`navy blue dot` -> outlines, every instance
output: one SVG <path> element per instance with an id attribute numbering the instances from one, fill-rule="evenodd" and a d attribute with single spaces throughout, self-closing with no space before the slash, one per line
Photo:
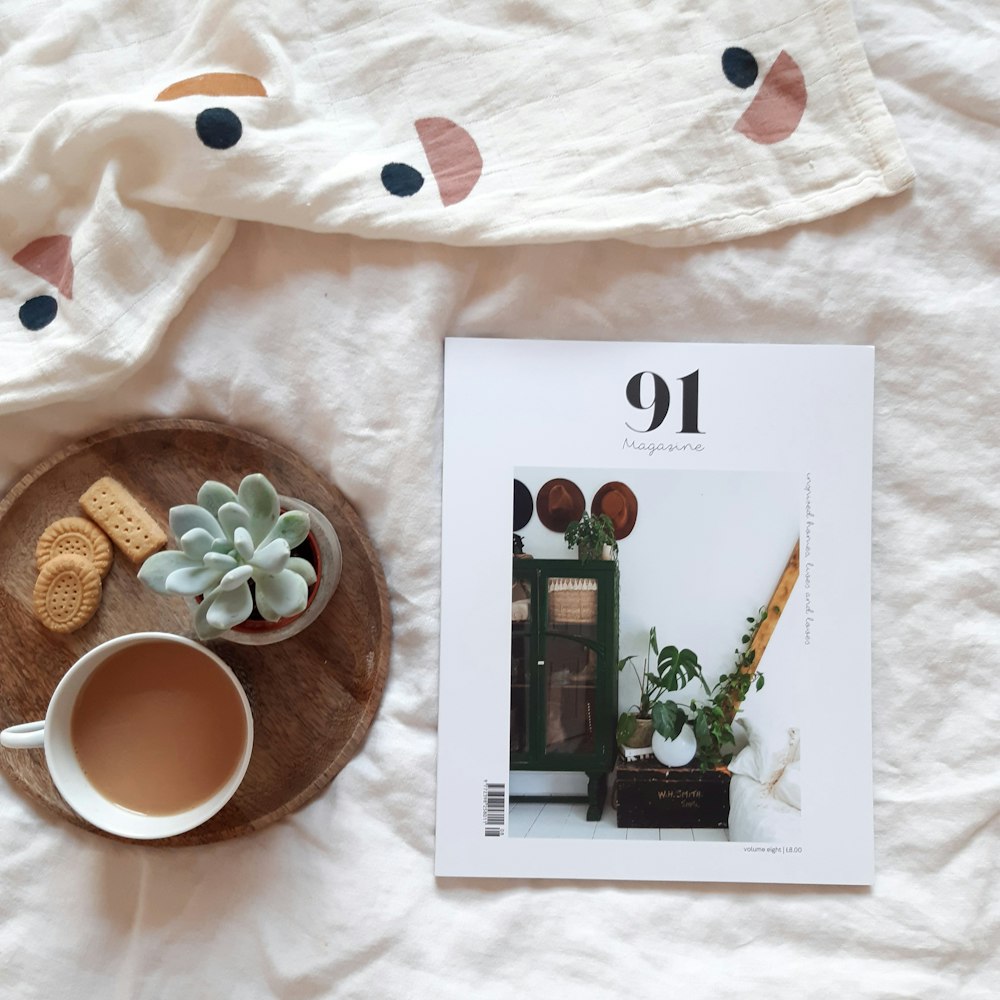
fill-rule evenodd
<path id="1" fill-rule="evenodd" d="M 56 316 L 59 307 L 54 297 L 47 295 L 40 295 L 27 300 L 21 307 L 19 311 L 19 318 L 23 326 L 30 330 L 39 330 L 50 324 Z"/>
<path id="2" fill-rule="evenodd" d="M 199 138 L 207 146 L 214 149 L 228 149 L 235 145 L 240 139 L 242 135 L 242 124 L 237 115 L 228 109 L 224 108 L 210 108 L 201 112 L 196 118 L 196 130 Z"/>
<path id="3" fill-rule="evenodd" d="M 382 168 L 381 175 L 382 184 L 389 193 L 399 197 L 408 197 L 418 192 L 424 184 L 424 179 L 420 172 L 407 164 L 397 163 L 389 163 Z"/>
<path id="4" fill-rule="evenodd" d="M 722 56 L 722 66 L 723 72 L 729 82 L 742 89 L 748 88 L 756 81 L 758 74 L 758 65 L 756 59 L 748 50 L 737 47 L 730 47 L 725 50 Z"/>

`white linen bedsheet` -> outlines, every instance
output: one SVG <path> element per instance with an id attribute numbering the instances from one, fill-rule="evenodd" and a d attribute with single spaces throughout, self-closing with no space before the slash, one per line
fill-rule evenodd
<path id="1" fill-rule="evenodd" d="M 21 1000 L 96 998 L 478 998 L 657 995 L 665 989 L 691 1000 L 726 994 L 773 1000 L 995 999 L 1000 930 L 996 876 L 1000 807 L 997 669 L 1000 466 L 997 453 L 1000 152 L 995 72 L 998 8 L 968 0 L 863 0 L 856 11 L 875 74 L 920 178 L 912 194 L 776 234 L 696 249 L 658 250 L 616 243 L 471 250 L 310 234 L 253 223 L 241 224 L 231 248 L 172 325 L 150 361 L 110 395 L 0 417 L 3 483 L 79 435 L 140 415 L 187 415 L 232 421 L 295 447 L 338 484 L 360 511 L 384 560 L 396 625 L 391 671 L 380 713 L 360 754 L 313 804 L 265 831 L 230 843 L 179 850 L 120 845 L 51 820 L 6 784 L 0 788 L 0 997 Z M 876 879 L 871 891 L 782 887 L 450 881 L 433 878 L 442 337 L 452 333 L 488 336 L 874 343 L 877 368 L 874 504 L 874 744 Z M 837 711 L 836 664 L 813 711 Z M 292 341 L 313 360 L 307 368 L 287 363 Z"/>

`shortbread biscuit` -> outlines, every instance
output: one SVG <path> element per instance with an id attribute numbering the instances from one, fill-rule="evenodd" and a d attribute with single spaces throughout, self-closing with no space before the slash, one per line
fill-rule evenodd
<path id="1" fill-rule="evenodd" d="M 89 561 L 80 555 L 62 554 L 54 557 L 42 566 L 33 591 L 34 614 L 45 627 L 55 632 L 66 633 L 79 629 L 92 618 L 101 600 L 102 587 L 100 573 Z"/>
<path id="2" fill-rule="evenodd" d="M 86 514 L 104 530 L 118 548 L 134 563 L 141 563 L 150 555 L 166 545 L 167 537 L 165 533 L 151 516 L 123 485 L 112 478 L 104 477 L 93 484 L 80 499 L 80 504 Z"/>
<path id="3" fill-rule="evenodd" d="M 112 560 L 112 547 L 109 539 L 97 525 L 88 519 L 80 517 L 65 517 L 50 524 L 39 538 L 36 548 L 36 564 L 39 570 L 48 561 L 58 555 L 67 554 L 79 555 L 91 562 L 103 578 L 108 574 Z"/>

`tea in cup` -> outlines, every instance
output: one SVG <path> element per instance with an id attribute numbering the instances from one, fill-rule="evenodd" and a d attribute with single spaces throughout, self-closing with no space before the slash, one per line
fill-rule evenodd
<path id="1" fill-rule="evenodd" d="M 98 828 L 129 839 L 153 839 L 174 836 L 196 827 L 218 812 L 234 794 L 248 769 L 253 739 L 253 720 L 245 692 L 230 668 L 214 653 L 190 639 L 172 634 L 151 632 L 126 635 L 103 643 L 81 657 L 61 679 L 50 701 L 44 721 L 11 727 L 0 732 L 0 745 L 10 748 L 43 747 L 54 784 L 74 811 Z"/>

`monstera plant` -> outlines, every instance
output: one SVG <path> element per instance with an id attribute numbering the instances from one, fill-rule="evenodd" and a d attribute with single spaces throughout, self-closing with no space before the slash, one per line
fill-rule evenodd
<path id="1" fill-rule="evenodd" d="M 663 686 L 672 691 L 678 689 L 677 678 L 686 682 L 697 679 L 707 695 L 706 699 L 692 700 L 686 708 L 669 699 L 656 702 L 651 710 L 654 732 L 653 751 L 663 764 L 675 766 L 685 762 L 668 758 L 671 744 L 684 738 L 699 767 L 704 770 L 727 765 L 732 757 L 731 748 L 734 738 L 732 721 L 751 688 L 760 691 L 765 683 L 764 673 L 755 668 L 756 653 L 752 641 L 770 612 L 762 606 L 755 616 L 747 617 L 741 641 L 743 647 L 734 649 L 735 659 L 732 671 L 722 675 L 710 689 L 693 652 L 669 647 L 659 653 L 662 661 L 666 652 L 667 666 L 661 675 L 669 681 Z M 772 611 L 780 614 L 780 608 L 775 604 Z"/>
<path id="2" fill-rule="evenodd" d="M 246 475 L 236 491 L 217 481 L 206 481 L 198 491 L 196 504 L 184 504 L 170 508 L 168 524 L 180 548 L 152 554 L 143 564 L 138 578 L 158 594 L 183 596 L 197 601 L 193 624 L 200 639 L 212 639 L 245 622 L 255 613 L 266 622 L 278 622 L 303 613 L 309 601 L 309 588 L 318 581 L 315 568 L 307 559 L 291 554 L 310 533 L 310 515 L 303 510 L 282 511 L 277 491 L 263 474 Z"/>
<path id="3" fill-rule="evenodd" d="M 666 737 L 669 729 L 676 736 L 686 720 L 683 710 L 673 701 L 663 699 L 664 692 L 675 692 L 693 680 L 698 679 L 708 692 L 696 654 L 691 649 L 681 649 L 673 645 L 658 647 L 655 626 L 649 630 L 647 655 L 644 661 L 641 676 L 633 661 L 638 658 L 634 655 L 623 658 L 617 665 L 620 673 L 627 664 L 631 667 L 639 684 L 640 696 L 639 702 L 620 715 L 617 727 L 617 737 L 620 744 L 629 747 L 648 746 L 654 729 Z"/>

